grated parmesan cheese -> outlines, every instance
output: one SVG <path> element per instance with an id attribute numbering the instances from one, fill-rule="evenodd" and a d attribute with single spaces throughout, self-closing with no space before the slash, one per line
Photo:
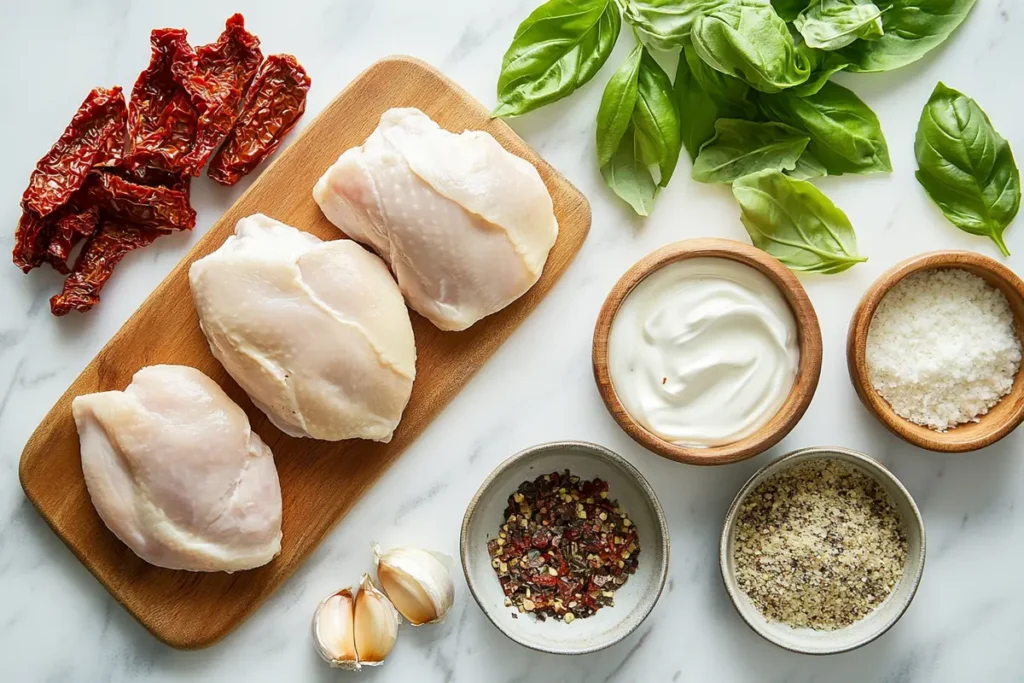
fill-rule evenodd
<path id="1" fill-rule="evenodd" d="M 1005 295 L 978 276 L 963 269 L 945 269 L 918 272 L 908 276 L 894 286 L 881 301 L 872 319 L 867 340 L 866 357 L 869 380 L 876 391 L 904 418 L 939 431 L 977 420 L 1010 391 L 1021 362 L 1021 344 L 1015 333 L 1013 314 Z"/>

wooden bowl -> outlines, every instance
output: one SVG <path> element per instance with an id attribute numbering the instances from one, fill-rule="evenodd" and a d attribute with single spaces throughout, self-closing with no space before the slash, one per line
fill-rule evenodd
<path id="1" fill-rule="evenodd" d="M 628 435 L 647 449 L 672 460 L 697 465 L 716 465 L 740 461 L 757 455 L 773 446 L 788 434 L 804 414 L 816 390 L 821 370 L 822 342 L 818 319 L 809 298 L 796 276 L 778 260 L 757 248 L 730 239 L 700 238 L 673 243 L 652 252 L 633 265 L 618 281 L 608 295 L 599 314 L 594 333 L 592 359 L 595 378 L 599 392 L 613 418 Z M 800 356 L 796 380 L 786 400 L 772 419 L 751 435 L 729 444 L 705 448 L 682 446 L 665 440 L 647 430 L 626 411 L 612 385 L 608 364 L 608 340 L 612 322 L 622 303 L 636 285 L 657 269 L 676 261 L 700 257 L 718 257 L 734 260 L 757 269 L 774 283 L 787 300 L 797 324 Z"/>
<path id="2" fill-rule="evenodd" d="M 863 296 L 850 322 L 847 344 L 847 355 L 849 375 L 859 397 L 864 404 L 890 431 L 911 444 L 935 452 L 968 452 L 993 444 L 1015 429 L 1024 419 L 1024 373 L 1018 372 L 1010 392 L 977 422 L 965 423 L 942 433 L 914 423 L 898 415 L 872 387 L 868 378 L 866 355 L 867 335 L 875 312 L 882 299 L 894 285 L 912 273 L 930 269 L 949 268 L 964 269 L 981 277 L 1005 295 L 1013 312 L 1016 336 L 1024 341 L 1024 282 L 1009 269 L 997 261 L 977 253 L 965 251 L 938 251 L 920 255 L 901 262 L 878 278 Z"/>

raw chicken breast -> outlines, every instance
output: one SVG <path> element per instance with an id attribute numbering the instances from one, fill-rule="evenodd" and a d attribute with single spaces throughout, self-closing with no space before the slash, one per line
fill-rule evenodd
<path id="1" fill-rule="evenodd" d="M 161 365 L 141 368 L 124 391 L 111 391 L 78 396 L 71 405 L 79 434 L 84 478 L 94 506 L 107 527 L 142 559 L 159 567 L 197 571 L 239 571 L 269 563 L 281 550 L 282 496 L 271 451 L 251 429 L 246 415 L 212 379 L 192 367 Z"/>
<path id="2" fill-rule="evenodd" d="M 332 441 L 353 438 L 389 442 L 409 399 L 415 374 L 415 348 L 409 313 L 393 278 L 382 260 L 351 240 L 324 241 L 260 214 L 239 220 L 234 234 L 215 252 L 193 263 L 190 270 L 191 286 L 200 321 L 213 354 L 277 427 L 288 434 Z"/>
<path id="3" fill-rule="evenodd" d="M 328 219 L 352 238 L 371 246 L 388 262 L 410 307 L 444 330 L 462 330 L 516 300 L 538 281 L 558 231 L 550 196 L 536 169 L 528 162 L 506 151 L 489 133 L 469 130 L 458 135 L 445 131 L 418 109 L 391 109 L 382 115 L 379 125 L 362 146 L 345 151 L 317 182 L 312 194 Z"/>

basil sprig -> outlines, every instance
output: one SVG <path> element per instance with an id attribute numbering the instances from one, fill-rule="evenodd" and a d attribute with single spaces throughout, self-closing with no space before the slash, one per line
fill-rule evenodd
<path id="1" fill-rule="evenodd" d="M 1001 235 L 1017 214 L 1021 200 L 1020 176 L 1008 143 L 994 128 L 986 114 L 974 100 L 939 82 L 921 113 L 915 143 L 915 153 L 919 166 L 915 176 L 949 221 L 965 232 L 990 237 L 1004 255 L 1010 255 Z"/>
<path id="2" fill-rule="evenodd" d="M 492 116 L 516 116 L 566 97 L 593 78 L 607 60 L 619 35 L 621 23 L 618 7 L 613 0 L 549 0 L 534 11 L 519 27 L 512 43 L 504 56 L 497 86 L 498 102 Z"/>
<path id="3" fill-rule="evenodd" d="M 690 176 L 702 182 L 734 182 L 734 193 L 744 206 L 744 218 L 756 245 L 778 252 L 778 234 L 796 234 L 806 244 L 799 259 L 790 254 L 783 260 L 800 271 L 837 272 L 859 261 L 846 216 L 804 181 L 828 175 L 877 173 L 892 171 L 887 142 L 875 112 L 854 93 L 830 80 L 839 71 L 868 72 L 894 69 L 913 62 L 943 42 L 963 21 L 977 0 L 547 0 L 520 25 L 503 60 L 494 116 L 516 116 L 561 99 L 594 78 L 610 56 L 625 20 L 637 44 L 606 84 L 597 116 L 597 160 L 606 184 L 640 215 L 649 215 L 659 191 L 671 181 L 682 146 L 694 162 Z M 951 168 L 951 151 L 929 137 L 923 123 L 917 140 L 927 142 L 918 178 L 949 218 L 966 230 L 987 234 L 997 241 L 1019 205 L 1019 181 L 1007 148 L 993 159 L 993 188 L 1002 182 L 1007 192 L 993 197 L 987 185 L 966 199 Z M 674 83 L 649 50 L 676 51 L 677 65 Z M 1002 141 L 978 109 L 995 141 Z M 821 261 L 810 265 L 808 253 Z M 762 197 L 757 212 L 753 197 Z"/>
<path id="4" fill-rule="evenodd" d="M 826 274 L 838 273 L 868 259 L 858 255 L 855 232 L 846 214 L 832 203 L 821 191 L 808 182 L 791 178 L 775 170 L 767 170 L 740 178 L 733 183 L 733 193 L 741 208 L 741 220 L 754 245 L 772 255 L 793 270 Z"/>
<path id="5" fill-rule="evenodd" d="M 598 161 L 607 184 L 640 215 L 648 215 L 658 188 L 667 185 L 674 171 L 681 148 L 679 111 L 670 78 L 641 43 L 637 45 L 611 78 L 604 92 L 598 113 L 597 138 Z M 657 166 L 659 178 L 656 184 L 649 169 Z"/>

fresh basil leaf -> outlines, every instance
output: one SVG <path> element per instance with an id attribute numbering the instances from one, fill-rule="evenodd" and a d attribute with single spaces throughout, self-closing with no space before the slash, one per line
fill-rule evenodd
<path id="1" fill-rule="evenodd" d="M 698 17 L 692 26 L 691 37 L 694 48 L 701 59 L 717 71 L 741 78 L 757 90 L 772 93 L 801 84 L 808 79 L 811 70 L 806 58 L 797 49 L 786 25 L 767 1 L 740 0 L 717 8 Z"/>
<path id="2" fill-rule="evenodd" d="M 850 90 L 829 81 L 815 94 L 803 98 L 786 91 L 772 95 L 761 95 L 760 107 L 768 119 L 785 123 L 805 132 L 811 139 L 807 149 L 824 165 L 830 175 L 849 173 L 865 174 L 892 171 L 887 144 L 877 117 L 871 109 Z"/>
<path id="3" fill-rule="evenodd" d="M 491 116 L 517 116 L 566 97 L 593 78 L 609 57 L 619 34 L 621 23 L 618 7 L 614 0 L 550 0 L 537 8 L 519 27 L 512 42 L 504 57 L 497 87 L 498 103 Z"/>
<path id="4" fill-rule="evenodd" d="M 828 274 L 839 273 L 867 259 L 858 255 L 855 232 L 846 214 L 834 205 L 830 199 L 809 182 L 793 179 L 776 170 L 767 170 L 740 178 L 733 183 L 733 192 L 741 208 L 741 220 L 754 245 L 772 255 L 792 270 Z"/>
<path id="5" fill-rule="evenodd" d="M 700 14 L 727 2 L 729 0 L 625 0 L 622 4 L 622 14 L 626 21 L 636 28 L 641 37 L 652 47 L 663 50 L 668 50 L 680 47 L 690 32 L 693 21 Z"/>
<path id="6" fill-rule="evenodd" d="M 632 118 L 637 139 L 648 163 L 659 167 L 659 187 L 666 187 L 676 166 L 681 148 L 680 115 L 670 78 L 647 50 L 643 47 L 638 76 L 638 94 Z"/>
<path id="7" fill-rule="evenodd" d="M 939 82 L 922 112 L 915 140 L 915 153 L 919 166 L 916 178 L 949 221 L 965 232 L 990 237 L 1005 255 L 1010 255 L 1001 235 L 1017 214 L 1021 200 L 1020 176 L 1008 142 L 996 132 L 987 115 L 974 100 Z"/>
<path id="8" fill-rule="evenodd" d="M 792 88 L 787 92 L 801 97 L 805 97 L 817 93 L 834 74 L 845 69 L 850 64 L 843 56 L 836 52 L 819 50 L 810 47 L 803 43 L 799 43 L 798 48 L 808 59 L 811 69 L 811 74 L 806 82 Z"/>
<path id="9" fill-rule="evenodd" d="M 618 148 L 610 161 L 601 168 L 601 173 L 608 187 L 631 206 L 639 216 L 648 216 L 652 208 L 658 189 L 646 163 L 642 160 L 640 150 L 635 138 L 634 127 L 630 124 L 622 137 Z"/>
<path id="10" fill-rule="evenodd" d="M 785 171 L 786 175 L 799 180 L 807 180 L 827 176 L 828 172 L 823 163 L 815 157 L 813 153 L 805 149 L 792 170 Z"/>
<path id="11" fill-rule="evenodd" d="M 694 79 L 716 104 L 724 116 L 735 118 L 745 118 L 756 115 L 757 109 L 753 99 L 753 92 L 749 85 L 742 80 L 714 69 L 700 58 L 690 41 L 684 44 L 680 57 L 685 60 Z"/>
<path id="12" fill-rule="evenodd" d="M 808 7 L 812 0 L 771 0 L 771 3 L 777 14 L 786 22 L 792 22 L 802 11 Z"/>
<path id="13" fill-rule="evenodd" d="M 696 159 L 702 145 L 713 137 L 715 121 L 719 118 L 718 107 L 714 101 L 695 79 L 690 69 L 685 55 L 681 53 L 678 60 L 674 88 L 680 114 L 680 126 L 682 142 L 692 160 Z"/>
<path id="14" fill-rule="evenodd" d="M 597 115 L 597 146 L 599 166 L 607 164 L 615 153 L 632 117 L 638 95 L 638 78 L 643 50 L 643 46 L 639 43 L 612 76 L 605 88 Z"/>
<path id="15" fill-rule="evenodd" d="M 794 24 L 809 47 L 824 50 L 837 50 L 850 44 L 859 39 L 870 40 L 881 38 L 883 34 L 881 10 L 869 0 L 816 0 L 797 17 Z"/>
<path id="16" fill-rule="evenodd" d="M 746 175 L 767 169 L 793 170 L 810 139 L 798 130 L 781 123 L 761 123 L 732 119 L 719 119 L 715 124 L 716 136 L 702 147 L 692 169 L 692 177 L 696 180 L 707 183 L 730 182 Z"/>
<path id="17" fill-rule="evenodd" d="M 963 21 L 974 5 L 976 0 L 875 0 L 875 4 L 883 11 L 882 22 L 884 34 L 880 39 L 866 42 L 858 41 L 843 49 L 843 54 L 850 62 L 850 70 L 856 72 L 875 72 L 892 70 L 916 61 L 944 41 Z"/>

